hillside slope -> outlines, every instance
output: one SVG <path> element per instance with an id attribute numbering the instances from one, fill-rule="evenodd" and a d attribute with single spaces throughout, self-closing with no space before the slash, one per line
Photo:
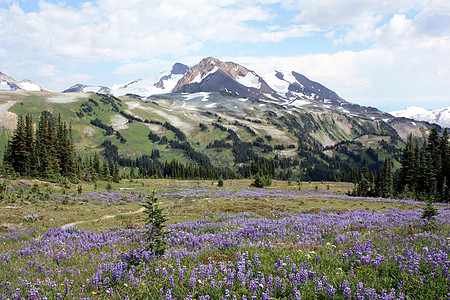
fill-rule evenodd
<path id="1" fill-rule="evenodd" d="M 89 93 L 66 93 L 0 92 L 0 97 L 4 110 L 2 116 L 31 113 L 36 121 L 41 111 L 49 111 L 56 117 L 59 113 L 63 119 L 71 123 L 77 153 L 82 157 L 98 152 L 106 158 L 119 161 L 123 167 L 138 166 L 142 159 L 164 162 L 175 159 L 183 163 L 191 163 L 209 167 L 227 168 L 244 176 L 250 176 L 253 162 L 262 158 L 272 161 L 277 178 L 294 179 L 301 175 L 304 179 L 321 180 L 341 178 L 366 164 L 373 169 L 378 168 L 384 158 L 391 157 L 394 161 L 398 161 L 406 130 L 402 123 L 411 121 L 397 118 L 392 125 L 379 119 L 363 117 L 334 110 L 317 109 L 312 110 L 241 97 L 223 92 L 173 93 L 157 95 L 144 99 L 131 95 L 118 98 L 110 95 Z M 432 126 L 424 122 L 418 131 L 416 127 L 409 131 L 421 139 Z M 0 116 L 0 125 L 6 126 L 7 122 Z"/>

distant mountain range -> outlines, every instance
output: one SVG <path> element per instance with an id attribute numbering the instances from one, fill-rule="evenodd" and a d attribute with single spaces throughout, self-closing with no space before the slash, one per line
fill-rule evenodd
<path id="1" fill-rule="evenodd" d="M 47 89 L 42 86 L 31 81 L 26 79 L 20 82 L 18 82 L 12 78 L 0 72 L 0 90 L 10 90 L 37 91 L 44 91 L 51 92 L 51 90 Z"/>
<path id="2" fill-rule="evenodd" d="M 450 128 L 450 107 L 443 108 L 435 110 L 428 110 L 424 108 L 412 106 L 404 110 L 396 111 L 389 113 L 396 117 L 403 117 L 419 121 L 423 121 L 431 123 L 441 125 L 439 126 Z"/>
<path id="3" fill-rule="evenodd" d="M 444 127 L 450 127 L 450 107 L 432 111 L 416 107 L 410 107 L 405 110 L 388 113 L 379 110 L 373 107 L 367 107 L 349 102 L 342 98 L 338 94 L 319 83 L 312 81 L 305 76 L 295 71 L 278 70 L 268 74 L 260 75 L 242 66 L 232 62 L 224 62 L 208 56 L 192 67 L 179 63 L 173 65 L 171 72 L 161 73 L 160 77 L 151 79 L 138 79 L 121 84 L 116 84 L 109 87 L 84 84 L 76 84 L 63 91 L 63 93 L 86 93 L 91 92 L 116 96 L 135 95 L 144 99 L 156 95 L 176 93 L 223 92 L 245 98 L 274 103 L 287 107 L 293 107 L 307 111 L 328 110 L 337 111 L 346 114 L 375 119 L 381 119 L 388 122 L 395 117 L 400 117 L 437 124 Z M 50 91 L 40 85 L 28 80 L 19 82 L 0 72 L 0 90 Z"/>
<path id="4" fill-rule="evenodd" d="M 223 62 L 209 56 L 192 67 L 177 63 L 173 66 L 172 71 L 162 75 L 159 79 L 138 79 L 122 84 L 117 84 L 110 87 L 79 84 L 73 86 L 62 92 L 92 92 L 110 94 L 118 97 L 130 94 L 145 98 L 155 95 L 174 93 L 224 92 L 241 97 L 279 104 L 288 107 L 294 107 L 306 110 L 326 110 L 330 109 L 344 113 L 353 114 L 370 118 L 389 120 L 392 116 L 372 107 L 366 107 L 351 103 L 338 96 L 335 92 L 316 82 L 310 80 L 305 76 L 294 71 L 276 71 L 261 76 L 254 72 L 242 66 L 232 62 Z"/>
<path id="5" fill-rule="evenodd" d="M 6 92 L 0 91 L 0 125 L 12 129 L 18 114 L 29 113 L 36 114 L 44 109 L 71 123 L 75 146 L 82 156 L 97 152 L 109 159 L 118 160 L 123 168 L 132 165 L 147 164 L 149 157 L 153 161 L 160 160 L 155 155 L 159 152 L 161 163 L 176 158 L 186 163 L 193 163 L 208 168 L 225 168 L 249 177 L 252 162 L 260 158 L 281 162 L 277 167 L 278 178 L 294 179 L 300 176 L 307 180 L 329 180 L 333 178 L 353 180 L 346 175 L 367 165 L 372 170 L 378 170 L 387 156 L 398 166 L 401 150 L 408 136 L 412 134 L 418 142 L 422 142 L 433 126 L 427 122 L 392 115 L 372 107 L 366 107 L 346 101 L 335 92 L 295 71 L 278 70 L 268 74 L 261 75 L 233 62 L 223 62 L 209 56 L 191 67 L 178 63 L 173 66 L 171 72 L 163 73 L 155 79 L 139 79 L 109 87 L 77 84 L 61 93 L 43 92 L 48 90 L 27 80 L 20 83 L 1 73 L 1 85 Z M 0 140 L 0 158 L 5 145 L 7 137 Z M 38 92 L 21 92 L 33 89 Z"/>

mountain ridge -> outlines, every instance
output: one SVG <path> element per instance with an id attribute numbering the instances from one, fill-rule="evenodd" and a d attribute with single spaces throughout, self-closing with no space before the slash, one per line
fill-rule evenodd
<path id="1" fill-rule="evenodd" d="M 14 91 L 18 90 L 21 91 L 28 91 L 33 92 L 35 91 L 52 92 L 52 91 L 30 80 L 26 79 L 25 79 L 20 82 L 17 81 L 11 77 L 1 72 L 0 73 L 0 90 L 7 90 Z"/>
<path id="2" fill-rule="evenodd" d="M 403 110 L 396 111 L 390 112 L 393 116 L 398 117 L 402 117 L 410 119 L 417 121 L 423 121 L 434 124 L 437 124 L 443 127 L 450 128 L 450 106 L 434 110 L 428 110 L 424 108 L 415 106 L 411 106 Z"/>
<path id="3" fill-rule="evenodd" d="M 81 89 L 74 86 L 63 92 L 99 92 L 120 97 L 129 94 L 133 94 L 145 99 L 154 95 L 169 93 L 225 92 L 241 97 L 261 100 L 267 102 L 272 102 L 284 106 L 312 111 L 321 110 L 334 110 L 344 113 L 386 120 L 394 117 L 373 107 L 367 107 L 346 101 L 335 92 L 295 71 L 277 71 L 260 76 L 255 72 L 233 62 L 224 62 L 212 57 L 207 57 L 192 67 L 177 62 L 170 72 L 163 75 L 158 79 L 138 79 L 108 88 L 88 86 Z"/>

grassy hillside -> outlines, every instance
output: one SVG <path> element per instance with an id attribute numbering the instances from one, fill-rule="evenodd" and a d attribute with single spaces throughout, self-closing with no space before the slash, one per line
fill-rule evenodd
<path id="1" fill-rule="evenodd" d="M 16 101 L 9 111 L 15 114 L 24 114 L 31 113 L 35 121 L 42 110 L 49 110 L 56 118 L 60 115 L 63 120 L 71 123 L 73 136 L 77 153 L 81 156 L 91 155 L 95 152 L 102 152 L 101 144 L 107 140 L 116 146 L 121 156 L 131 158 L 149 155 L 155 150 L 159 150 L 161 156 L 160 161 L 176 159 L 183 162 L 196 162 L 198 154 L 206 156 L 213 167 L 228 167 L 235 171 L 249 166 L 251 161 L 258 157 L 263 157 L 274 160 L 284 159 L 284 163 L 277 167 L 277 173 L 285 179 L 298 177 L 301 173 L 309 179 L 330 179 L 333 175 L 342 174 L 356 168 L 360 168 L 366 163 L 373 169 L 377 168 L 385 157 L 393 158 L 394 166 L 398 166 L 398 154 L 403 142 L 394 129 L 381 120 L 367 119 L 329 110 L 319 109 L 308 111 L 292 107 L 283 107 L 276 104 L 241 98 L 222 93 L 196 94 L 192 95 L 168 94 L 143 100 L 131 95 L 120 98 L 97 94 L 10 93 L 2 92 L 0 96 L 0 101 Z M 151 131 L 157 139 L 152 142 L 148 136 Z"/>

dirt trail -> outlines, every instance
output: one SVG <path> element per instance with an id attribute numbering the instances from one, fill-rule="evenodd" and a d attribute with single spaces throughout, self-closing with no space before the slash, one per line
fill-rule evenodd
<path id="1" fill-rule="evenodd" d="M 11 100 L 4 103 L 0 104 L 0 126 L 3 126 L 9 129 L 14 130 L 16 127 L 17 119 L 17 115 L 8 111 L 16 102 L 16 101 Z"/>
<path id="2" fill-rule="evenodd" d="M 62 225 L 61 228 L 61 229 L 65 230 L 66 228 L 75 226 L 81 224 L 89 222 L 95 222 L 102 221 L 108 219 L 113 218 L 118 215 L 129 215 L 139 213 L 144 211 L 146 209 L 143 207 L 139 209 L 139 210 L 131 212 L 126 213 L 122 213 L 114 215 L 105 215 L 97 219 L 82 221 L 78 221 Z"/>

